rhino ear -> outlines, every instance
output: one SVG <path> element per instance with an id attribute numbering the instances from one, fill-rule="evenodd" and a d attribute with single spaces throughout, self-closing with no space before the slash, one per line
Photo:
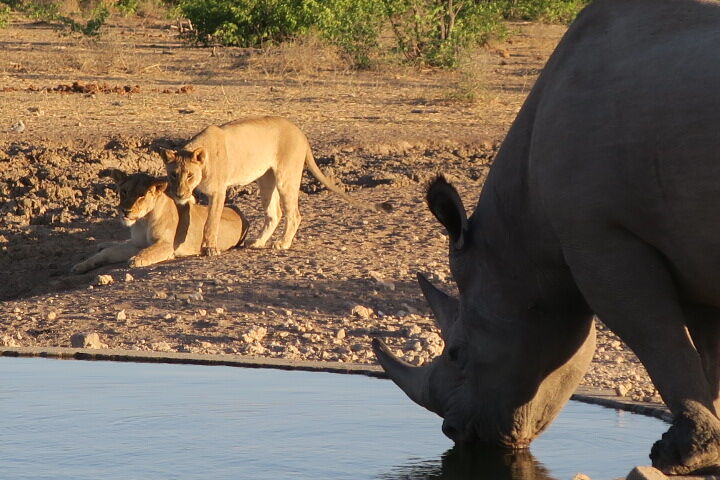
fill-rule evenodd
<path id="1" fill-rule="evenodd" d="M 421 273 L 417 273 L 417 279 L 423 294 L 429 304 L 444 339 L 448 338 L 450 329 L 455 320 L 458 308 L 458 300 L 448 295 L 436 287 Z"/>
<path id="2" fill-rule="evenodd" d="M 451 246 L 456 249 L 462 249 L 465 244 L 467 233 L 467 215 L 461 199 L 455 188 L 442 176 L 437 176 L 430 184 L 427 190 L 426 199 L 429 209 L 438 220 L 447 229 L 450 239 Z"/>

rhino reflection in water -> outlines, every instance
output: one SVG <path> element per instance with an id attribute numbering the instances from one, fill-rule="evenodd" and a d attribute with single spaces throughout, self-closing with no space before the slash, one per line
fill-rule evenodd
<path id="1" fill-rule="evenodd" d="M 374 351 L 387 373 L 414 401 L 444 417 L 443 431 L 457 443 L 480 443 L 522 449 L 551 422 L 578 383 L 593 353 L 595 314 L 637 354 L 675 418 L 670 430 L 651 449 L 652 464 L 668 473 L 688 473 L 720 466 L 720 422 L 717 418 L 720 369 L 720 155 L 720 2 L 685 0 L 596 0 L 579 15 L 549 60 L 498 152 L 473 214 L 468 219 L 457 191 L 440 177 L 430 185 L 427 195 L 428 207 L 449 232 L 449 263 L 459 291 L 459 299 L 452 298 L 419 279 L 446 340 L 445 352 L 429 366 L 414 368 L 396 358 L 377 340 Z"/>

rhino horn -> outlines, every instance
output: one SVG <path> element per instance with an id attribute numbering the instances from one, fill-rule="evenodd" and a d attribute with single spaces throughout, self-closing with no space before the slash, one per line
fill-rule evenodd
<path id="1" fill-rule="evenodd" d="M 423 294 L 429 304 L 444 339 L 447 339 L 451 327 L 454 322 L 458 308 L 458 300 L 448 295 L 433 285 L 423 274 L 418 272 L 417 279 Z"/>
<path id="2" fill-rule="evenodd" d="M 432 411 L 437 411 L 430 403 L 429 394 L 429 379 L 431 366 L 421 367 L 414 366 L 396 357 L 390 350 L 381 340 L 374 338 L 372 342 L 372 346 L 375 354 L 379 362 L 389 377 L 397 386 L 401 388 L 408 397 L 416 403 Z"/>

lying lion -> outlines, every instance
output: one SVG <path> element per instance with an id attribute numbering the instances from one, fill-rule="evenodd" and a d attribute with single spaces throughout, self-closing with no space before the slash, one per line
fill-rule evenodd
<path id="1" fill-rule="evenodd" d="M 120 199 L 118 207 L 124 225 L 131 228 L 131 239 L 121 242 L 113 242 L 99 245 L 103 249 L 84 261 L 72 266 L 72 273 L 83 273 L 103 265 L 128 261 L 131 267 L 147 266 L 177 257 L 200 254 L 204 227 L 208 214 L 208 207 L 192 203 L 179 206 L 165 193 L 169 182 L 141 172 L 129 175 L 116 168 L 102 171 L 100 176 L 110 176 L 116 183 Z M 218 240 L 218 249 L 223 250 L 229 249 L 243 242 L 247 232 L 248 223 L 244 216 L 233 208 L 226 207 L 222 210 L 220 234 Z"/>

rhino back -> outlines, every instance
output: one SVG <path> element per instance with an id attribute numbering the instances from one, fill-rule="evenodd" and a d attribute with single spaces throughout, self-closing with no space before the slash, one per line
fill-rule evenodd
<path id="1" fill-rule="evenodd" d="M 720 55 L 716 54 L 720 41 L 720 6 L 716 3 L 679 0 L 664 2 L 631 1 L 622 8 L 614 8 L 615 1 L 599 1 L 586 10 L 566 36 L 543 73 L 536 99 L 527 150 L 527 179 L 530 198 L 564 244 L 601 225 L 624 228 L 661 251 L 673 266 L 680 282 L 700 299 L 720 299 L 720 288 L 707 286 L 720 267 L 720 150 Z"/>

